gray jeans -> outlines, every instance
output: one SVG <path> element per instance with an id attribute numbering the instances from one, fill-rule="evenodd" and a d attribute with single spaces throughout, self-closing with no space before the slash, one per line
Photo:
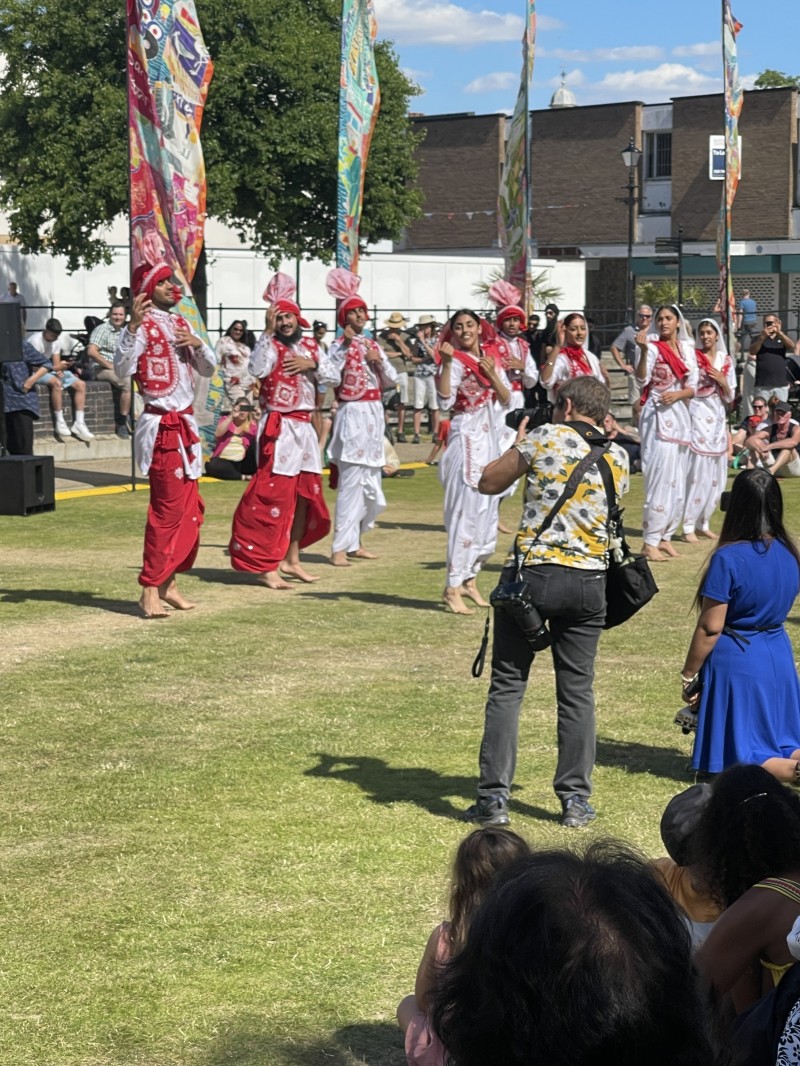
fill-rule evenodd
<path id="1" fill-rule="evenodd" d="M 554 780 L 555 793 L 563 801 L 574 795 L 589 797 L 592 791 L 591 776 L 595 760 L 595 709 L 593 687 L 595 658 L 605 616 L 605 571 L 590 571 L 552 564 L 542 564 L 523 568 L 522 576 L 531 588 L 536 606 L 548 624 L 552 637 L 551 651 L 556 675 L 558 760 Z M 491 680 L 485 712 L 484 733 L 480 751 L 478 796 L 502 795 L 508 798 L 516 766 L 520 710 L 534 654 L 512 617 L 499 610 L 495 612 Z M 505 569 L 501 581 L 506 582 L 513 578 L 513 568 Z"/>

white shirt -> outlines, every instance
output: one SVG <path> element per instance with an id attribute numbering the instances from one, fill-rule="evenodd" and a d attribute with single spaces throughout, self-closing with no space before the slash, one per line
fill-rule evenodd
<path id="1" fill-rule="evenodd" d="M 54 355 L 61 357 L 66 350 L 63 332 L 55 341 L 48 341 L 44 339 L 43 330 L 29 336 L 28 341 L 37 351 L 43 354 L 52 362 Z"/>
<path id="2" fill-rule="evenodd" d="M 274 449 L 273 473 L 287 476 L 297 476 L 301 471 L 321 474 L 322 468 L 318 437 L 312 423 L 283 417 Z M 249 372 L 260 380 L 268 377 L 275 369 L 278 357 L 278 350 L 271 335 L 264 332 L 254 347 L 249 364 Z M 315 410 L 317 397 L 316 374 L 313 370 L 296 375 L 301 396 L 294 406 L 294 410 L 311 412 Z M 308 358 L 310 353 L 301 346 L 286 344 L 291 351 L 300 358 Z M 269 412 L 265 411 L 259 423 L 259 438 L 263 431 Z"/>
<path id="3" fill-rule="evenodd" d="M 340 402 L 334 418 L 328 455 L 334 460 L 376 468 L 384 466 L 383 438 L 385 423 L 382 401 L 378 399 L 367 401 L 352 401 Z M 320 361 L 319 377 L 320 385 L 329 388 L 337 388 L 341 383 L 348 348 L 358 340 L 374 348 L 380 355 L 380 363 L 363 362 L 368 388 L 380 390 L 387 388 L 396 382 L 397 375 L 381 348 L 371 339 L 361 336 L 348 342 L 343 335 L 331 344 L 329 351 Z"/>

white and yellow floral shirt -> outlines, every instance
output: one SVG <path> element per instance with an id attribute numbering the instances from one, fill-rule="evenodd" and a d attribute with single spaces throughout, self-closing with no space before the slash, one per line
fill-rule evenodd
<path id="1" fill-rule="evenodd" d="M 603 570 L 607 568 L 607 496 L 597 464 L 584 473 L 575 493 L 563 506 L 539 540 L 533 541 L 537 531 L 560 496 L 575 465 L 588 455 L 592 447 L 606 442 L 603 431 L 585 421 L 545 425 L 532 430 L 516 448 L 528 463 L 523 514 L 517 538 L 518 550 L 524 557 L 524 565 L 549 563 L 587 570 Z M 629 466 L 627 453 L 618 445 L 612 444 L 605 457 L 611 469 L 618 500 L 629 488 Z M 514 563 L 513 544 L 506 565 Z"/>

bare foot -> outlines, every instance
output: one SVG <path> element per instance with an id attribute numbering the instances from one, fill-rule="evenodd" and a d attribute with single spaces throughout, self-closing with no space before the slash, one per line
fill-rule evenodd
<path id="1" fill-rule="evenodd" d="M 354 552 L 348 552 L 347 555 L 349 558 L 353 558 L 369 560 L 376 559 L 380 556 L 361 547 Z"/>
<path id="2" fill-rule="evenodd" d="M 347 553 L 343 551 L 337 551 L 332 553 L 330 560 L 332 565 L 340 567 L 348 567 L 352 565 L 347 558 Z"/>
<path id="3" fill-rule="evenodd" d="M 713 541 L 718 539 L 718 536 L 709 529 L 704 530 L 700 530 L 699 535 L 705 538 Z"/>
<path id="4" fill-rule="evenodd" d="M 649 562 L 659 562 L 670 561 L 670 557 L 664 554 L 655 546 L 644 544 L 642 550 L 642 554 Z"/>
<path id="5" fill-rule="evenodd" d="M 497 527 L 498 531 L 506 535 L 510 535 L 516 531 L 506 526 L 502 521 L 498 520 Z"/>
<path id="6" fill-rule="evenodd" d="M 320 577 L 310 575 L 299 563 L 293 564 L 283 562 L 280 567 L 280 570 L 284 575 L 295 578 L 300 581 L 306 583 L 312 583 L 318 581 Z"/>
<path id="7" fill-rule="evenodd" d="M 153 587 L 147 587 L 143 589 L 138 605 L 144 618 L 149 619 L 168 617 L 168 613 L 163 607 L 161 603 L 157 588 Z"/>
<path id="8" fill-rule="evenodd" d="M 257 575 L 256 580 L 267 587 L 274 590 L 285 590 L 293 588 L 288 582 L 284 581 L 277 570 Z"/>
<path id="9" fill-rule="evenodd" d="M 195 608 L 197 604 L 187 600 L 179 593 L 175 579 L 174 578 L 159 587 L 158 592 L 160 599 L 176 610 L 190 610 Z"/>
<path id="10" fill-rule="evenodd" d="M 693 531 L 688 533 L 684 533 L 683 538 L 682 538 L 684 542 L 692 544 L 700 543 L 698 537 Z"/>
<path id="11" fill-rule="evenodd" d="M 679 554 L 672 545 L 670 541 L 662 540 L 658 546 L 659 550 L 669 556 L 675 558 L 679 557 Z"/>
<path id="12" fill-rule="evenodd" d="M 476 581 L 473 579 L 463 583 L 459 590 L 462 596 L 466 596 L 474 602 L 478 607 L 489 607 L 490 605 L 481 595 L 477 588 Z"/>
<path id="13" fill-rule="evenodd" d="M 463 601 L 460 589 L 455 587 L 447 587 L 443 594 L 442 601 L 448 610 L 455 614 L 462 615 L 469 615 L 474 614 L 474 610 L 466 606 Z"/>

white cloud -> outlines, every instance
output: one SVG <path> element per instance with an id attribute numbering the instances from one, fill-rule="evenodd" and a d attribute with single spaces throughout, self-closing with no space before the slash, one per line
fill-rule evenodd
<path id="1" fill-rule="evenodd" d="M 413 83 L 421 89 L 424 94 L 425 90 L 424 81 L 431 77 L 431 72 L 420 70 L 410 67 L 402 67 L 402 73 Z"/>
<path id="2" fill-rule="evenodd" d="M 665 63 L 657 67 L 638 71 L 632 70 L 608 73 L 598 82 L 593 83 L 588 87 L 593 98 L 605 102 L 636 99 L 648 103 L 668 101 L 671 97 L 719 92 L 722 88 L 722 76 L 709 76 L 693 68 L 681 64 Z"/>
<path id="3" fill-rule="evenodd" d="M 740 78 L 741 86 L 743 90 L 751 90 L 755 89 L 755 83 L 759 75 L 757 74 L 741 75 Z"/>
<path id="4" fill-rule="evenodd" d="M 512 72 L 495 72 L 476 78 L 464 87 L 464 93 L 477 94 L 498 91 L 506 91 L 515 87 L 519 80 L 519 75 Z"/>
<path id="5" fill-rule="evenodd" d="M 447 0 L 429 3 L 424 0 L 376 0 L 376 13 L 380 36 L 391 39 L 399 44 L 430 45 L 447 45 L 467 48 L 486 43 L 521 40 L 524 27 L 522 17 L 490 10 L 473 11 Z M 559 29 L 564 27 L 558 20 L 544 16 L 537 19 L 537 29 Z"/>
<path id="6" fill-rule="evenodd" d="M 581 69 L 575 69 L 564 73 L 563 83 L 569 86 L 581 86 L 585 84 L 587 79 Z M 560 75 L 555 77 L 550 78 L 548 83 L 555 88 L 559 88 L 562 83 L 562 78 Z"/>
<path id="7" fill-rule="evenodd" d="M 690 44 L 692 45 L 677 46 L 672 49 L 672 54 L 677 57 L 685 57 L 716 56 L 721 57 L 721 45 L 719 41 L 712 41 L 714 42 Z"/>
<path id="8" fill-rule="evenodd" d="M 543 57 L 559 59 L 565 62 L 579 62 L 583 63 L 598 62 L 616 62 L 653 61 L 661 59 L 664 54 L 663 49 L 657 46 L 637 46 L 633 45 L 608 48 L 599 48 L 587 50 L 578 50 L 537 48 L 538 54 Z"/>

